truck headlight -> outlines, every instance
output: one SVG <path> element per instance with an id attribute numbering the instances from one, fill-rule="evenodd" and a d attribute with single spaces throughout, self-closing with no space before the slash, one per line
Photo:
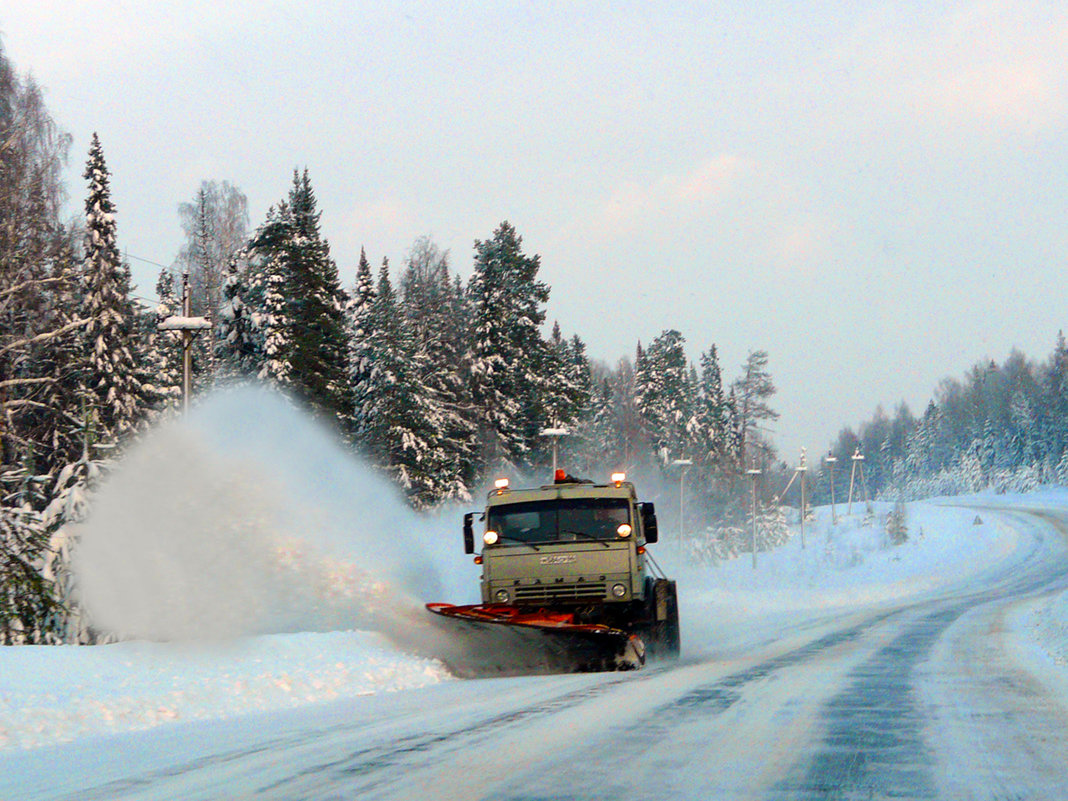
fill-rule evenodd
<path id="1" fill-rule="evenodd" d="M 483 535 L 484 544 L 488 545 L 492 545 L 498 542 L 499 536 L 496 531 L 488 530 Z"/>
<path id="2" fill-rule="evenodd" d="M 625 523 L 620 525 L 617 529 L 617 533 L 620 538 L 627 538 L 632 532 L 632 527 L 628 524 Z"/>
<path id="3" fill-rule="evenodd" d="M 503 603 L 507 603 L 509 600 L 509 594 L 508 590 L 502 588 L 497 590 L 495 594 L 495 598 L 498 602 Z"/>
<path id="4" fill-rule="evenodd" d="M 617 598 L 623 598 L 626 594 L 627 590 L 624 584 L 620 583 L 615 583 L 611 588 L 611 592 L 613 596 Z"/>

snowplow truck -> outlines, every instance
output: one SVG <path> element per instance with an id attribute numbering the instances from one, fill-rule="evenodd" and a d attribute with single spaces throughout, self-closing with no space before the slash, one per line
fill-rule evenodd
<path id="1" fill-rule="evenodd" d="M 482 546 L 474 561 L 481 566 L 481 605 L 427 604 L 429 610 L 448 619 L 450 626 L 462 632 L 467 646 L 462 659 L 453 660 L 458 673 L 474 675 L 633 669 L 641 667 L 649 657 L 672 658 L 679 655 L 680 641 L 676 584 L 661 572 L 646 547 L 659 539 L 654 504 L 639 502 L 633 484 L 622 474 L 613 474 L 610 484 L 575 479 L 559 469 L 552 484 L 528 489 L 512 489 L 504 478 L 497 481 L 483 512 L 465 514 L 463 532 L 465 553 L 474 554 Z"/>

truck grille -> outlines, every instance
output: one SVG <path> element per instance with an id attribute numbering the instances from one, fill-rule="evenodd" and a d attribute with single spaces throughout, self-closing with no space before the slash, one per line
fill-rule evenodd
<path id="1" fill-rule="evenodd" d="M 588 600 L 605 598 L 606 592 L 606 584 L 592 582 L 577 584 L 562 584 L 523 586 L 514 588 L 516 603 L 533 603 Z"/>

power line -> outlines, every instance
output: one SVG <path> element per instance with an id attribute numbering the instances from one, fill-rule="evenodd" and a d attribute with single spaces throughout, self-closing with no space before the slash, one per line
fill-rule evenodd
<path id="1" fill-rule="evenodd" d="M 164 269 L 171 269 L 171 267 L 149 259 L 125 252 L 124 255 L 128 258 L 130 258 L 160 267 Z"/>

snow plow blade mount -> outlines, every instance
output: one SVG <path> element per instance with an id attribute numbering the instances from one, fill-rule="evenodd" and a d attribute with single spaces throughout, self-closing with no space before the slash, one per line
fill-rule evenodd
<path id="1" fill-rule="evenodd" d="M 638 669 L 644 664 L 644 644 L 638 636 L 603 625 L 576 623 L 572 614 L 541 610 L 532 612 L 508 605 L 480 605 L 458 606 L 445 603 L 426 604 L 429 611 L 444 619 L 441 624 L 454 646 L 442 659 L 454 674 L 467 678 L 545 673 L 587 672 Z"/>

